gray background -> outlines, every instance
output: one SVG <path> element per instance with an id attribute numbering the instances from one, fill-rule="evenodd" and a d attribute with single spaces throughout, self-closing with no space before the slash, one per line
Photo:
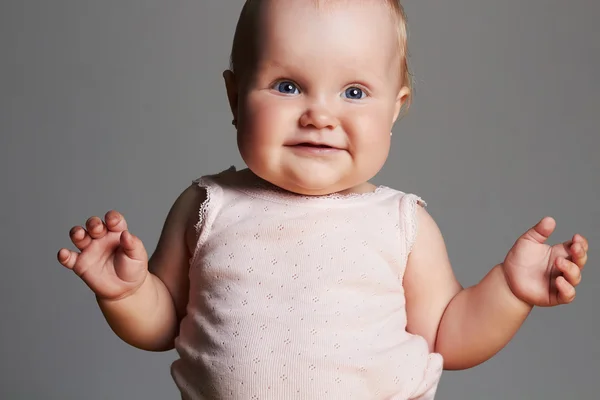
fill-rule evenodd
<path id="1" fill-rule="evenodd" d="M 115 207 L 127 216 L 132 231 L 143 239 L 149 251 L 153 251 L 165 216 L 174 199 L 194 178 L 235 165 L 242 168 L 220 73 L 226 66 L 241 0 L 174 1 L 4 0 L 0 2 L 0 245 L 3 273 L 0 283 L 0 399 L 177 399 L 168 369 L 176 353 L 148 353 L 126 346 L 110 331 L 86 286 L 54 260 L 58 248 L 68 245 L 69 227 Z M 574 304 L 550 309 L 536 309 L 516 337 L 497 357 L 471 370 L 445 373 L 439 389 L 439 399 L 599 399 L 600 360 L 598 294 L 600 287 L 597 250 L 600 242 L 599 135 L 600 3 L 590 0 L 486 0 L 406 0 L 410 26 L 411 61 L 417 84 L 416 100 L 408 115 L 396 126 L 392 156 L 375 181 L 424 196 L 445 237 L 456 273 L 464 286 L 476 283 L 493 265 L 501 261 L 515 239 L 547 213 L 559 222 L 552 242 L 567 240 L 575 231 L 587 235 L 591 242 L 590 261 Z"/>

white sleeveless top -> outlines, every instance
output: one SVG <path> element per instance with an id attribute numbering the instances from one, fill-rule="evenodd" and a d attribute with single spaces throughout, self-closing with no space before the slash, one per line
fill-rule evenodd
<path id="1" fill-rule="evenodd" d="M 424 338 L 406 332 L 405 300 L 402 281 L 408 255 L 416 235 L 416 207 L 421 198 L 380 185 L 373 193 L 353 195 L 303 196 L 284 191 L 248 173 L 231 169 L 214 176 L 205 176 L 194 182 L 207 190 L 207 201 L 201 206 L 197 248 L 190 262 L 190 285 L 189 302 L 175 346 L 180 358 L 172 364 L 171 373 L 184 399 L 237 400 L 351 399 L 382 400 L 433 399 L 442 372 L 443 362 L 440 354 L 430 353 Z"/>

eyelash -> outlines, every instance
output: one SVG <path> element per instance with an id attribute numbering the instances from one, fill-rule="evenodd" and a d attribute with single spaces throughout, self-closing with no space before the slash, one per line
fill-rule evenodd
<path id="1" fill-rule="evenodd" d="M 293 85 L 298 92 L 298 94 L 301 93 L 299 87 L 295 82 L 291 80 L 282 79 L 276 81 L 271 86 L 271 88 L 281 94 L 286 95 L 294 95 L 293 93 L 291 94 L 284 93 L 278 90 L 281 84 L 289 84 Z M 348 100 L 362 100 L 370 96 L 369 91 L 362 85 L 358 84 L 354 84 L 344 89 L 343 93 L 350 89 L 357 89 L 361 91 L 363 95 L 360 99 L 356 99 L 348 98 Z"/>

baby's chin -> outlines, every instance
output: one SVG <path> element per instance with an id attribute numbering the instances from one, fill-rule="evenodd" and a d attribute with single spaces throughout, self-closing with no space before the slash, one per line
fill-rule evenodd
<path id="1" fill-rule="evenodd" d="M 301 195 L 308 196 L 323 196 L 335 193 L 346 192 L 350 191 L 358 183 L 350 182 L 347 178 L 335 176 L 312 176 L 308 173 L 302 174 L 281 172 L 276 174 L 261 176 L 261 178 L 287 191 Z"/>

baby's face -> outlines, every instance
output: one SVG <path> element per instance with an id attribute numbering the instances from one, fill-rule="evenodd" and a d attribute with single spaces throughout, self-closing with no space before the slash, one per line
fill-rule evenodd
<path id="1" fill-rule="evenodd" d="M 237 110 L 239 149 L 246 164 L 258 176 L 289 191 L 310 195 L 320 195 L 338 192 L 363 192 L 369 186 L 367 182 L 381 169 L 389 153 L 391 128 L 409 91 L 401 85 L 397 29 L 393 17 L 382 1 L 372 0 L 330 2 L 319 9 L 307 0 L 264 0 L 259 11 L 258 51 L 250 79 L 240 88 Z"/>

